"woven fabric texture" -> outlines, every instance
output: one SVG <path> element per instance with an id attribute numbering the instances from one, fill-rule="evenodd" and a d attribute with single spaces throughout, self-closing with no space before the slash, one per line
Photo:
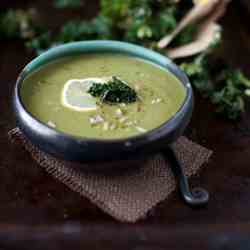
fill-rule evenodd
<path id="1" fill-rule="evenodd" d="M 74 191 L 87 198 L 101 209 L 115 218 L 120 221 L 127 222 L 135 222 L 139 219 L 145 217 L 148 211 L 153 208 L 156 204 L 165 199 L 176 189 L 176 184 L 175 179 L 167 163 L 160 154 L 142 162 L 129 163 L 134 165 L 134 171 L 123 172 L 115 175 L 83 172 L 77 166 L 78 164 L 57 159 L 41 151 L 27 140 L 17 127 L 9 132 L 9 138 L 13 143 L 17 143 L 22 146 L 29 152 L 31 156 L 38 164 L 42 168 L 51 175 Z M 189 140 L 185 137 L 182 137 L 175 143 L 174 148 L 177 156 L 183 165 L 185 174 L 189 177 L 196 174 L 204 163 L 207 162 L 212 153 L 211 151 Z M 138 164 L 144 164 L 139 168 Z M 122 164 L 121 162 L 111 164 Z"/>

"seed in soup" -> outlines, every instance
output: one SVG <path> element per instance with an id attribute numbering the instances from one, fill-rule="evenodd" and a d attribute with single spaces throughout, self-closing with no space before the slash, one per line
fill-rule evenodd
<path id="1" fill-rule="evenodd" d="M 149 131 L 158 127 L 171 118 L 179 110 L 183 103 L 186 96 L 186 90 L 180 81 L 172 74 L 165 69 L 150 62 L 133 57 L 120 54 L 115 54 L 102 53 L 98 54 L 91 54 L 77 55 L 57 60 L 42 67 L 28 76 L 24 81 L 21 88 L 21 98 L 27 110 L 35 117 L 42 122 L 59 131 L 75 136 L 91 138 L 107 139 L 124 138 L 137 135 Z"/>

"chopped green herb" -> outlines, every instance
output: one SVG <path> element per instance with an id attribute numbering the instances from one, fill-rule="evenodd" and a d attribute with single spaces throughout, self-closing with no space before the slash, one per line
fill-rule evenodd
<path id="1" fill-rule="evenodd" d="M 38 54 L 56 45 L 74 41 L 101 39 L 120 40 L 135 43 L 157 51 L 166 55 L 166 50 L 158 48 L 157 43 L 160 39 L 173 31 L 176 27 L 182 17 L 189 11 L 193 4 L 193 1 L 160 0 L 100 0 L 100 10 L 97 16 L 90 20 L 76 20 L 72 19 L 63 24 L 58 30 L 49 30 L 45 28 L 41 29 L 30 10 L 14 10 L 10 9 L 0 13 L 0 40 L 23 39 L 27 48 L 32 49 Z M 218 32 L 210 46 L 206 51 L 192 57 L 179 59 L 175 61 L 188 75 L 192 84 L 202 95 L 215 104 L 217 112 L 230 119 L 237 119 L 244 111 L 244 105 L 245 101 L 250 95 L 250 81 L 240 71 L 236 71 L 230 68 L 227 63 L 223 62 L 223 67 L 218 63 L 211 62 L 209 55 L 216 55 L 216 48 L 222 43 L 221 32 Z M 173 40 L 172 47 L 184 45 L 194 40 L 197 29 L 197 24 L 192 24 L 187 27 Z M 53 2 L 57 8 L 77 8 L 84 5 L 84 0 L 54 0 Z M 99 90 L 103 96 L 105 101 L 111 100 L 116 101 L 114 92 L 108 91 L 104 97 L 103 86 L 95 87 L 96 95 Z M 119 98 L 125 98 L 128 102 L 135 99 L 135 94 Z M 133 93 L 124 91 L 126 93 Z"/>
<path id="2" fill-rule="evenodd" d="M 118 78 L 114 76 L 113 76 L 111 80 L 106 83 L 102 84 L 98 83 L 94 83 L 89 90 L 88 93 L 95 97 L 100 97 L 103 102 L 112 103 L 131 103 L 136 101 L 137 99 L 137 95 L 135 91 L 123 81 Z"/>

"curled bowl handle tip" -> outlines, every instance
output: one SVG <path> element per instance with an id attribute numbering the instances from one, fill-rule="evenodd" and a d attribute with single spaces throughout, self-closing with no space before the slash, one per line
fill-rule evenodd
<path id="1" fill-rule="evenodd" d="M 185 175 L 182 166 L 175 153 L 172 147 L 170 146 L 169 146 L 162 151 L 162 152 L 165 159 L 166 160 L 170 162 L 170 166 L 173 173 L 177 181 L 179 188 L 179 189 L 184 200 L 187 204 L 193 207 L 203 206 L 207 204 L 209 200 L 209 192 L 204 189 L 200 187 L 193 188 L 191 192 L 187 178 Z"/>
<path id="2" fill-rule="evenodd" d="M 192 191 L 190 192 L 185 189 L 181 191 L 182 193 L 182 195 L 186 203 L 191 206 L 199 206 L 206 205 L 208 203 L 209 199 L 209 193 L 204 189 L 200 187 L 195 187 L 197 188 L 192 189 Z"/>

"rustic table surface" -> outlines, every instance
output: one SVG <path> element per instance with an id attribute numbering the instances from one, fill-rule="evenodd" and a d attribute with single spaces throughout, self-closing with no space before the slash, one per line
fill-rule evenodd
<path id="1" fill-rule="evenodd" d="M 151 212 L 147 218 L 135 224 L 122 224 L 117 222 L 89 202 L 50 177 L 33 162 L 25 151 L 10 144 L 7 139 L 7 132 L 14 127 L 15 123 L 11 106 L 11 96 L 13 87 L 18 74 L 22 68 L 34 56 L 26 52 L 21 42 L 16 41 L 7 43 L 1 42 L 0 63 L 1 88 L 0 95 L 0 171 L 0 249 L 127 249 L 147 250 L 156 249 L 250 249 L 250 125 L 249 111 L 239 123 L 231 123 L 214 116 L 213 107 L 197 95 L 195 110 L 191 124 L 186 132 L 188 137 L 213 150 L 214 154 L 207 168 L 203 170 L 200 176 L 192 178 L 191 183 L 208 189 L 211 195 L 211 200 L 206 208 L 195 210 L 190 208 L 183 204 L 178 195 L 174 195 L 168 200 L 161 203 Z M 227 14 L 223 19 L 225 45 L 222 53 L 232 64 L 241 68 L 250 76 L 250 31 L 248 9 L 238 1 L 234 1 L 230 6 Z M 98 1 L 88 1 L 84 9 L 80 11 L 63 11 L 55 14 L 51 6 L 51 1 L 36 1 L 42 20 L 52 27 L 58 26 L 67 17 L 79 15 L 88 18 L 96 14 L 98 7 Z M 7 1 L 1 1 L 1 8 L 10 7 L 26 7 L 34 5 L 34 1 Z"/>

